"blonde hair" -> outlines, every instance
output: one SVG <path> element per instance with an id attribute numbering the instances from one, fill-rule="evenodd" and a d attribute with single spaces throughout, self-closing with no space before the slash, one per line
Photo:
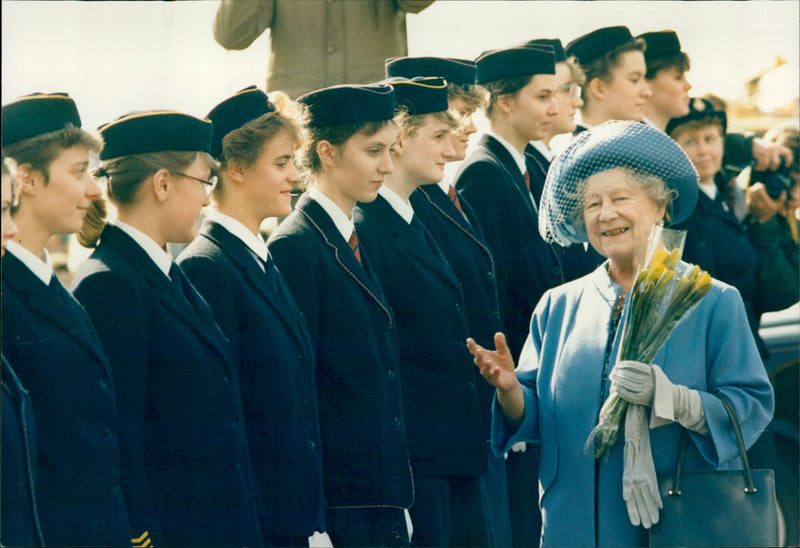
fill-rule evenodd
<path id="1" fill-rule="evenodd" d="M 13 215 L 16 211 L 19 205 L 20 185 L 16 175 L 16 164 L 12 158 L 7 157 L 3 157 L 2 163 L 0 162 L 2 169 L 2 178 L 8 178 L 11 189 L 11 214 Z"/>
<path id="2" fill-rule="evenodd" d="M 488 102 L 488 93 L 486 89 L 477 85 L 466 85 L 448 84 L 448 100 L 461 99 L 466 103 L 468 107 L 476 110 L 485 107 Z"/>
<path id="3" fill-rule="evenodd" d="M 222 152 L 220 156 L 220 167 L 217 171 L 219 176 L 231 163 L 240 163 L 247 167 L 251 166 L 258 160 L 264 145 L 283 130 L 288 134 L 296 149 L 302 148 L 306 136 L 305 126 L 307 122 L 307 113 L 299 104 L 291 100 L 285 93 L 277 91 L 270 94 L 270 100 L 275 107 L 274 111 L 265 114 L 249 122 L 225 135 L 222 141 Z M 215 195 L 220 195 L 225 191 L 222 177 L 214 191 Z"/>
<path id="4" fill-rule="evenodd" d="M 181 171 L 192 164 L 199 154 L 213 171 L 219 168 L 219 163 L 206 152 L 196 151 L 161 151 L 118 157 L 103 161 L 93 174 L 96 179 L 106 180 L 106 191 L 109 201 L 117 205 L 132 203 L 143 182 L 154 173 L 161 169 L 165 169 L 171 172 Z M 76 236 L 83 247 L 96 247 L 103 229 L 106 224 L 108 209 L 104 198 L 94 201 L 89 209 L 83 226 Z"/>
<path id="5" fill-rule="evenodd" d="M 411 137 L 417 134 L 417 131 L 428 121 L 429 117 L 446 124 L 452 132 L 458 130 L 462 127 L 462 123 L 449 111 L 444 111 L 415 115 L 410 115 L 405 107 L 399 107 L 398 113 L 394 119 L 398 126 L 400 134 L 405 137 Z"/>

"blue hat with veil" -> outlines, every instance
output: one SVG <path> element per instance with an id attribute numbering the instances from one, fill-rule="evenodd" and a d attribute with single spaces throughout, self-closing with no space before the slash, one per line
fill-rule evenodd
<path id="1" fill-rule="evenodd" d="M 579 134 L 561 154 L 554 159 L 547 174 L 539 210 L 539 228 L 541 236 L 547 241 L 565 246 L 575 243 L 588 242 L 588 237 L 581 217 L 583 183 L 594 174 L 622 166 L 661 179 L 674 191 L 669 211 L 671 224 L 680 223 L 691 215 L 696 205 L 698 194 L 698 175 L 691 161 L 677 143 L 661 131 L 644 123 L 631 121 L 609 121 Z"/>

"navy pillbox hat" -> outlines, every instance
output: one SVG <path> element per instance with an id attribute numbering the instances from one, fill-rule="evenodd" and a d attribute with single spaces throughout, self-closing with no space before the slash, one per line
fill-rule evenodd
<path id="1" fill-rule="evenodd" d="M 247 123 L 267 113 L 274 112 L 275 108 L 265 93 L 253 85 L 241 90 L 216 106 L 208 113 L 207 117 L 213 124 L 213 133 L 211 145 L 211 155 L 219 159 L 222 153 L 222 142 L 224 137 L 231 132 L 243 126 Z"/>
<path id="2" fill-rule="evenodd" d="M 552 46 L 538 46 L 534 47 L 518 47 L 500 50 L 495 50 L 483 53 L 476 61 L 477 69 L 477 83 L 483 84 L 511 77 L 541 74 L 555 74 L 555 56 Z"/>
<path id="3" fill-rule="evenodd" d="M 650 32 L 641 34 L 637 38 L 643 39 L 646 45 L 645 56 L 647 62 L 658 58 L 681 53 L 681 46 L 677 34 L 671 30 L 663 30 L 665 31 Z"/>
<path id="4" fill-rule="evenodd" d="M 434 77 L 419 77 L 411 79 L 395 79 L 386 81 L 394 88 L 396 105 L 407 107 L 409 115 L 421 115 L 436 112 L 442 112 L 448 110 L 448 82 L 442 78 Z"/>
<path id="5" fill-rule="evenodd" d="M 706 99 L 700 98 L 692 98 L 689 103 L 689 113 L 684 116 L 670 119 L 666 128 L 666 133 L 669 135 L 679 126 L 688 122 L 705 119 L 711 117 L 718 119 L 722 126 L 723 135 L 726 133 L 727 125 L 727 116 L 725 111 L 716 110 L 712 102 Z"/>
<path id="6" fill-rule="evenodd" d="M 600 58 L 607 53 L 619 47 L 632 42 L 635 40 L 628 28 L 624 26 L 615 26 L 611 27 L 604 27 L 583 35 L 570 42 L 565 49 L 568 56 L 575 56 L 579 64 L 583 65 L 587 65 Z"/>
<path id="7" fill-rule="evenodd" d="M 477 69 L 474 61 L 462 59 L 433 57 L 396 57 L 385 60 L 385 73 L 387 78 L 401 77 L 411 79 L 417 77 L 441 77 L 447 80 L 447 83 L 463 86 L 475 84 Z"/>
<path id="8" fill-rule="evenodd" d="M 561 40 L 556 38 L 557 39 L 536 39 L 528 42 L 523 45 L 525 47 L 533 47 L 550 46 L 554 49 L 555 61 L 557 63 L 567 61 L 567 56 L 563 46 Z"/>
<path id="9" fill-rule="evenodd" d="M 210 152 L 213 127 L 211 121 L 175 111 L 147 111 L 127 114 L 98 128 L 105 144 L 100 156 L 101 161 L 119 157 L 153 152 L 170 151 L 195 151 Z"/>
<path id="10" fill-rule="evenodd" d="M 65 93 L 53 93 L 49 94 L 36 93 L 21 97 L 2 107 L 2 146 L 6 147 L 15 143 L 41 135 L 65 129 L 69 125 L 81 128 L 81 120 L 75 102 Z"/>
<path id="11" fill-rule="evenodd" d="M 388 120 L 394 118 L 395 100 L 394 88 L 387 84 L 370 84 L 368 85 L 341 85 L 325 88 L 307 93 L 298 98 L 297 102 L 306 105 L 310 116 L 309 127 L 319 127 L 375 121 Z"/>

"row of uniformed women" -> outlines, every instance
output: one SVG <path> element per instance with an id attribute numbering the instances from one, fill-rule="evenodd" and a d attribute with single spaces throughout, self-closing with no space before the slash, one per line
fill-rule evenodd
<path id="1" fill-rule="evenodd" d="M 543 292 L 564 280 L 564 264 L 572 260 L 578 274 L 596 261 L 579 246 L 572 256 L 556 252 L 535 234 L 540 191 L 524 153 L 530 140 L 551 138 L 560 94 L 577 109 L 579 73 L 567 64 L 558 40 L 484 54 L 476 62 L 432 58 L 387 60 L 387 76 L 414 78 L 385 85 L 333 87 L 302 96 L 303 116 L 287 98 L 248 87 L 214 108 L 205 120 L 174 112 L 133 113 L 103 126 L 100 177 L 118 216 L 106 226 L 99 187 L 87 174 L 89 152 L 101 145 L 83 130 L 73 101 L 65 95 L 31 95 L 3 107 L 3 148 L 16 161 L 23 196 L 14 216 L 20 230 L 3 261 L 3 354 L 29 393 L 35 414 L 38 454 L 27 480 L 41 530 L 21 543 L 105 545 L 303 545 L 312 532 L 327 530 L 335 545 L 408 544 L 403 508 L 409 508 L 416 545 L 510 545 L 505 461 L 487 451 L 492 387 L 477 375 L 464 342 L 468 336 L 488 347 L 505 324 L 516 356 L 528 332 L 530 313 Z M 78 273 L 72 289 L 83 309 L 62 289 L 41 257 L 49 235 L 76 232 L 83 224 L 82 242 L 98 247 Z M 464 159 L 468 137 L 476 131 L 468 116 L 485 101 L 475 81 L 489 89 L 487 113 L 493 129 L 457 176 L 462 195 L 441 181 L 445 162 Z M 258 230 L 265 217 L 289 215 L 292 187 L 301 180 L 292 160 L 301 145 L 309 190 L 266 245 Z M 175 264 L 165 250 L 166 243 L 193 240 Z M 213 195 L 214 206 L 195 239 L 195 218 Z M 7 542 L 6 517 L 25 521 L 26 514 L 4 512 L 3 542 Z M 70 361 L 69 376 L 54 356 Z"/>
<path id="2" fill-rule="evenodd" d="M 82 128 L 74 102 L 66 94 L 32 94 L 3 106 L 3 147 L 16 164 L 22 197 L 13 214 L 19 229 L 3 259 L 3 355 L 27 391 L 35 417 L 36 448 L 22 459 L 31 473 L 11 476 L 32 510 L 4 497 L 13 510 L 3 513 L 3 541 L 12 544 L 104 545 L 303 545 L 314 531 L 327 531 L 336 545 L 402 545 L 410 542 L 403 509 L 410 508 L 416 544 L 428 545 L 489 543 L 484 498 L 488 448 L 488 384 L 479 398 L 476 373 L 464 341 L 473 332 L 464 315 L 462 286 L 429 232 L 416 221 L 414 227 L 383 201 L 387 219 L 364 208 L 364 218 L 351 217 L 356 202 L 372 202 L 396 166 L 407 166 L 392 187 L 409 212 L 408 197 L 417 186 L 441 180 L 445 162 L 455 156 L 450 134 L 458 124 L 448 112 L 448 86 L 442 78 L 382 85 L 337 87 L 314 92 L 301 100 L 309 117 L 304 159 L 314 184 L 267 246 L 258 232 L 264 218 L 289 214 L 292 186 L 300 181 L 293 159 L 302 139 L 302 121 L 284 97 L 249 88 L 222 102 L 204 120 L 176 112 L 131 113 L 100 127 L 102 144 Z M 76 275 L 70 296 L 54 277 L 43 250 L 50 235 L 77 232 L 82 243 L 97 248 Z M 499 328 L 492 257 L 479 237 L 477 220 L 467 221 L 457 209 L 453 227 L 478 244 L 480 263 L 470 265 L 494 311 L 487 334 Z M 174 264 L 165 244 L 194 240 L 196 217 L 213 194 L 215 206 L 194 241 Z M 117 217 L 107 224 L 100 187 L 88 173 L 89 153 L 101 152 L 98 172 Z M 409 263 L 404 266 L 381 248 L 391 240 Z M 395 94 L 405 108 L 395 123 Z M 36 523 L 27 535 L 13 524 Z M 353 219 L 364 236 L 359 245 Z M 474 324 L 480 310 L 471 304 Z"/>

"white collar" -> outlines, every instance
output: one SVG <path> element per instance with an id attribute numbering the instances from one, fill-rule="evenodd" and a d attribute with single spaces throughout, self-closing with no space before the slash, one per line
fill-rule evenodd
<path id="1" fill-rule="evenodd" d="M 524 175 L 527 170 L 524 154 L 521 153 L 506 140 L 494 132 L 490 130 L 486 132 L 486 133 L 495 139 L 508 150 L 520 170 L 520 173 Z"/>
<path id="2" fill-rule="evenodd" d="M 707 195 L 712 201 L 716 199 L 718 193 L 718 189 L 714 183 L 705 183 L 699 182 L 699 189 Z"/>
<path id="3" fill-rule="evenodd" d="M 35 255 L 30 251 L 15 241 L 9 240 L 7 243 L 6 251 L 9 252 L 22 262 L 29 270 L 46 285 L 49 285 L 54 273 L 53 269 L 50 263 L 50 257 L 45 248 L 44 252 L 45 258 L 43 259 Z"/>
<path id="4" fill-rule="evenodd" d="M 346 242 L 348 241 L 354 229 L 354 224 L 348 215 L 337 205 L 321 191 L 315 186 L 308 191 L 309 197 L 313 199 L 319 204 L 332 220 Z"/>
<path id="5" fill-rule="evenodd" d="M 538 140 L 536 141 L 530 141 L 531 146 L 532 146 L 542 154 L 548 161 L 552 162 L 555 156 L 551 150 L 547 146 L 542 140 Z"/>
<path id="6" fill-rule="evenodd" d="M 394 191 L 384 184 L 379 188 L 378 193 L 380 195 L 385 199 L 395 211 L 399 215 L 410 225 L 414 215 L 414 211 L 410 203 L 402 198 Z"/>
<path id="7" fill-rule="evenodd" d="M 169 254 L 156 243 L 153 239 L 134 227 L 117 219 L 114 224 L 129 236 L 142 248 L 161 271 L 168 277 L 173 261 Z"/>
<path id="8" fill-rule="evenodd" d="M 266 262 L 269 254 L 266 242 L 260 234 L 256 235 L 246 228 L 244 224 L 234 218 L 215 210 L 211 210 L 207 212 L 207 218 L 211 221 L 215 222 L 220 225 L 233 235 L 242 241 L 255 256 Z"/>

